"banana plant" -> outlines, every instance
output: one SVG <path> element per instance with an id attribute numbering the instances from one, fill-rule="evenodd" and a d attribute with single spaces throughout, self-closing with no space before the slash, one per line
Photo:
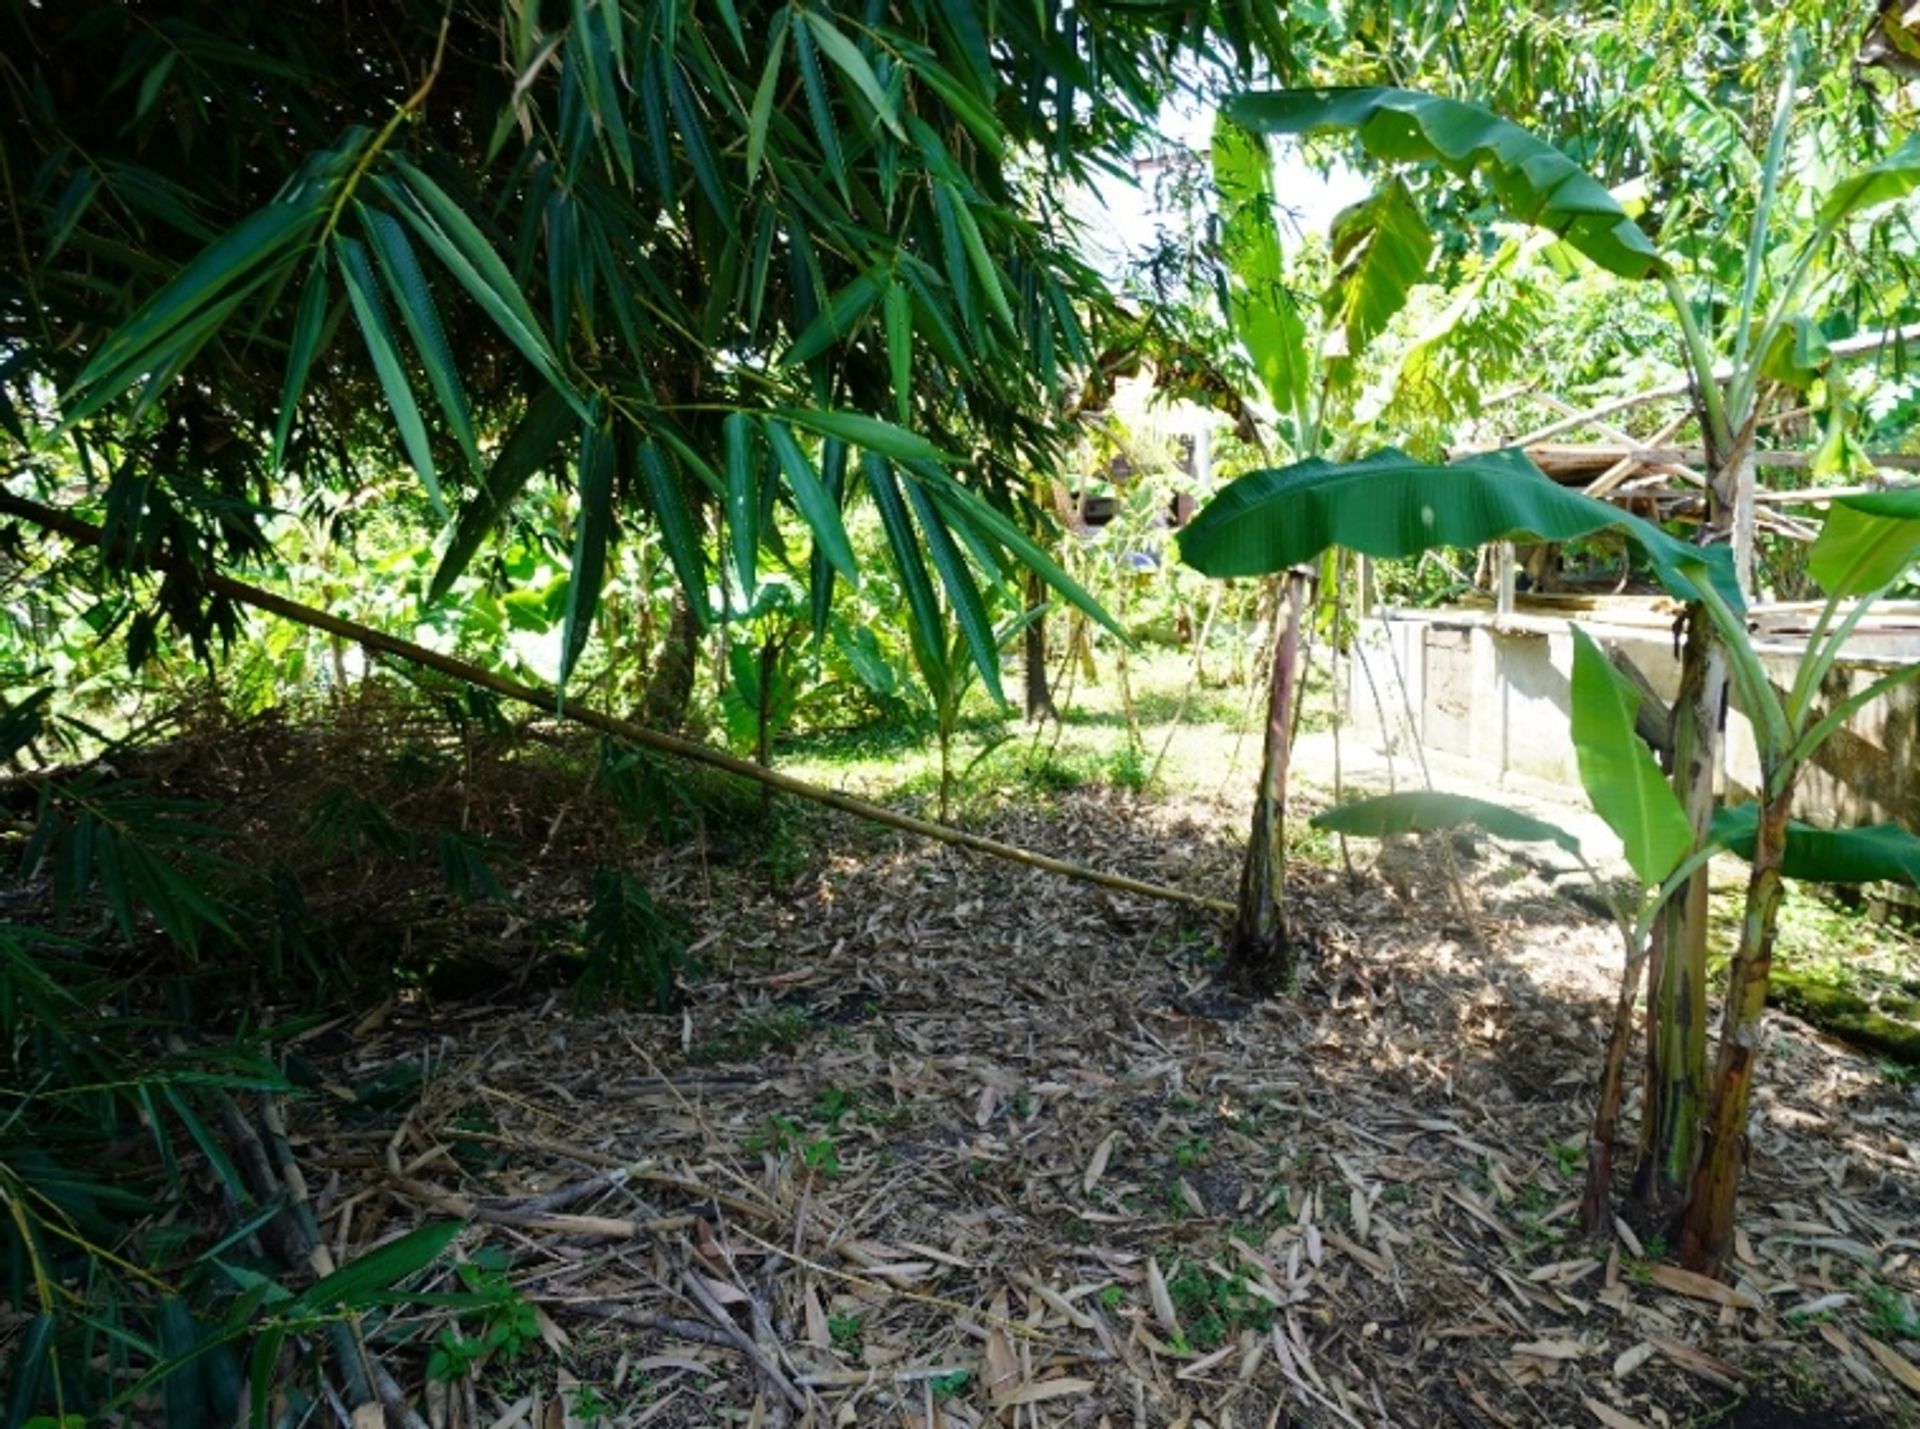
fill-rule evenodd
<path id="1" fill-rule="evenodd" d="M 1870 702 L 1920 675 L 1920 663 L 1899 667 L 1826 711 L 1815 704 L 1824 679 L 1866 611 L 1920 561 L 1920 489 L 1838 497 L 1811 550 L 1808 570 L 1829 596 L 1785 697 L 1773 687 L 1749 636 L 1731 554 L 1725 546 L 1695 547 L 1611 505 L 1555 484 L 1518 450 L 1480 454 L 1440 467 L 1389 450 L 1350 464 L 1312 460 L 1244 476 L 1222 491 L 1181 535 L 1182 558 L 1209 576 L 1246 575 L 1289 569 L 1335 544 L 1380 557 L 1403 557 L 1437 545 L 1478 545 L 1495 539 L 1564 540 L 1608 529 L 1625 536 L 1667 590 L 1700 612 L 1729 656 L 1730 677 L 1760 750 L 1763 797 L 1758 808 L 1696 834 L 1687 806 L 1634 735 L 1639 695 L 1576 628 L 1572 730 L 1582 778 L 1596 809 L 1620 838 L 1642 892 L 1617 910 L 1627 957 L 1592 1140 L 1586 1203 L 1593 1224 L 1603 1224 L 1631 1012 L 1655 921 L 1722 845 L 1746 849 L 1752 865 L 1739 945 L 1731 969 L 1719 1064 L 1706 1111 L 1706 1140 L 1691 1180 L 1679 1245 L 1689 1263 L 1716 1266 L 1730 1243 L 1747 1113 L 1783 878 L 1800 870 L 1829 879 L 1912 878 L 1920 866 L 1920 840 L 1894 827 L 1829 835 L 1787 822 L 1797 778 L 1830 736 Z M 1494 806 L 1415 795 L 1378 800 L 1327 817 L 1326 827 L 1357 835 L 1474 821 L 1502 837 L 1564 838 L 1543 824 L 1527 831 Z"/>
<path id="2" fill-rule="evenodd" d="M 1764 382 L 1794 375 L 1782 354 L 1804 330 L 1807 295 L 1818 294 L 1823 261 L 1857 217 L 1908 197 L 1920 183 L 1920 137 L 1911 138 L 1876 162 L 1844 178 L 1813 203 L 1813 221 L 1774 263 L 1781 181 L 1796 92 L 1797 52 L 1791 45 L 1766 147 L 1734 305 L 1720 304 L 1711 280 L 1697 304 L 1681 264 L 1658 249 L 1602 184 L 1542 139 L 1478 106 L 1398 88 L 1284 90 L 1241 94 L 1222 108 L 1231 120 L 1260 133 L 1352 135 L 1377 162 L 1433 165 L 1481 185 L 1512 218 L 1557 233 L 1569 249 L 1623 280 L 1661 282 L 1670 299 L 1707 449 L 1708 540 L 1731 540 L 1736 582 L 1744 593 L 1751 583 L 1755 470 L 1752 453 Z M 1652 1028 L 1649 1040 L 1648 1103 L 1636 1179 L 1644 1200 L 1662 1210 L 1691 1199 L 1706 1082 L 1706 883 L 1703 869 L 1669 906 L 1656 937 Z M 1714 811 L 1713 780 L 1723 758 L 1721 721 L 1731 672 L 1717 622 L 1699 604 L 1687 615 L 1680 696 L 1675 705 L 1673 780 L 1699 844 L 1706 843 Z M 1722 307 L 1726 317 L 1716 332 L 1702 322 Z"/>
<path id="3" fill-rule="evenodd" d="M 1216 124 L 1211 155 L 1219 208 L 1220 301 L 1227 319 L 1280 422 L 1281 434 L 1297 454 L 1315 458 L 1326 441 L 1329 413 L 1352 394 L 1355 360 L 1405 305 L 1431 255 L 1432 239 L 1421 210 L 1398 179 L 1335 216 L 1330 237 L 1333 272 L 1323 294 L 1318 332 L 1291 295 L 1278 225 L 1271 156 L 1264 136 L 1223 113 Z M 1305 569 L 1291 572 L 1275 596 L 1262 765 L 1224 965 L 1226 979 L 1264 994 L 1292 982 L 1295 968 L 1285 895 L 1285 818 L 1301 624 L 1313 587 Z M 1261 575 L 1285 568 L 1262 566 Z"/>
<path id="4" fill-rule="evenodd" d="M 1654 244 L 1604 187 L 1544 140 L 1476 105 L 1399 88 L 1287 89 L 1241 94 L 1222 111 L 1252 131 L 1299 135 L 1347 133 L 1377 162 L 1433 165 L 1482 186 L 1511 218 L 1553 232 L 1574 252 L 1623 280 L 1662 283 L 1672 305 L 1680 346 L 1695 391 L 1706 452 L 1709 539 L 1731 541 L 1740 589 L 1751 591 L 1756 473 L 1752 453 L 1765 381 L 1804 386 L 1820 364 L 1788 361 L 1809 328 L 1804 304 L 1818 289 L 1822 262 L 1857 217 L 1908 197 L 1920 182 L 1920 135 L 1912 138 L 1815 198 L 1811 226 L 1784 248 L 1785 262 L 1774 264 L 1782 178 L 1798 77 L 1798 47 L 1790 45 L 1760 172 L 1759 194 L 1745 241 L 1736 301 L 1729 308 L 1710 274 L 1696 300 L 1680 264 Z M 1703 870 L 1669 909 L 1657 936 L 1653 982 L 1657 1013 L 1649 1046 L 1648 1101 L 1636 1178 L 1643 1199 L 1656 1209 L 1673 1209 L 1685 1195 L 1700 1135 L 1701 1089 L 1706 1085 L 1706 882 Z M 1700 843 L 1707 838 L 1714 810 L 1713 780 L 1724 757 L 1721 727 L 1730 671 L 1714 622 L 1697 609 L 1687 617 L 1680 694 L 1675 704 L 1673 778 Z M 1720 309 L 1726 317 L 1716 333 L 1702 323 Z"/>

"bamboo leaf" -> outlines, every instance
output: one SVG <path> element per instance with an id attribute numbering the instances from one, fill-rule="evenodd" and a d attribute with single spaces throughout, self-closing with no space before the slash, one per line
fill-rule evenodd
<path id="1" fill-rule="evenodd" d="M 948 603 L 963 634 L 979 673 L 997 704 L 1006 702 L 1000 679 L 999 643 L 979 590 L 963 556 L 930 497 L 916 482 L 909 481 L 904 491 L 918 522 L 948 598 Z"/>
<path id="2" fill-rule="evenodd" d="M 396 154 L 388 157 L 405 186 L 376 179 L 376 184 L 394 201 L 397 212 L 438 255 L 456 279 L 552 385 L 567 395 L 570 405 L 585 418 L 586 406 L 560 369 L 559 362 L 527 300 L 500 258 L 474 223 L 441 188 Z"/>
<path id="3" fill-rule="evenodd" d="M 849 196 L 845 164 L 812 30 L 808 24 L 791 27 L 810 118 L 828 167 L 844 197 Z"/>
<path id="4" fill-rule="evenodd" d="M 589 10 L 585 0 L 574 0 L 572 28 L 567 49 L 569 60 L 577 66 L 581 86 L 594 122 L 605 138 L 622 175 L 630 186 L 635 179 L 631 142 L 613 69 L 610 38 L 598 8 Z"/>
<path id="5" fill-rule="evenodd" d="M 1044 549 L 1002 513 L 939 467 L 929 463 L 916 463 L 909 469 L 927 488 L 956 529 L 975 528 L 999 544 L 1091 618 L 1125 641 L 1131 642 L 1132 636 L 1077 582 Z"/>
<path id="6" fill-rule="evenodd" d="M 669 96 L 684 148 L 698 184 L 719 221 L 729 235 L 737 235 L 738 219 L 735 206 L 720 175 L 713 148 L 697 102 L 687 83 L 680 64 L 669 64 L 670 91 Z"/>
<path id="7" fill-rule="evenodd" d="M 824 637 L 829 624 L 836 567 L 827 550 L 816 536 L 809 553 L 808 565 L 811 626 L 816 640 Z M 846 443 L 830 436 L 822 444 L 820 481 L 836 518 L 842 507 L 846 491 L 846 475 L 849 450 Z"/>
<path id="8" fill-rule="evenodd" d="M 976 221 L 964 197 L 956 193 L 951 200 L 951 209 L 972 270 L 979 282 L 995 315 L 1010 333 L 1017 331 L 1017 325 L 998 270 L 986 246 Z"/>
<path id="9" fill-rule="evenodd" d="M 444 519 L 447 512 L 435 470 L 430 442 L 398 354 L 364 248 L 358 241 L 338 234 L 333 242 L 345 281 L 347 292 L 377 375 L 411 461 L 422 480 L 436 514 Z"/>
<path id="10" fill-rule="evenodd" d="M 859 275 L 836 293 L 827 306 L 796 339 L 781 360 L 781 366 L 788 368 L 806 363 L 836 344 L 846 340 L 880 297 L 885 279 L 883 271 L 876 268 Z"/>
<path id="11" fill-rule="evenodd" d="M 884 304 L 885 331 L 897 420 L 903 428 L 910 426 L 911 415 L 912 315 L 911 293 L 904 284 L 895 279 L 887 283 Z"/>
<path id="12" fill-rule="evenodd" d="M 877 453 L 895 462 L 927 461 L 950 462 L 956 460 L 919 436 L 901 427 L 861 413 L 821 408 L 776 409 L 773 415 L 793 425 L 827 436 L 838 437 L 854 446 Z"/>
<path id="13" fill-rule="evenodd" d="M 596 402 L 590 420 L 584 424 L 580 439 L 578 471 L 579 503 L 564 624 L 559 686 L 563 690 L 584 648 L 598 602 L 613 521 L 613 496 L 615 457 L 612 433 L 602 425 Z"/>
<path id="14" fill-rule="evenodd" d="M 764 422 L 764 429 L 802 517 L 813 533 L 817 551 L 852 585 L 859 585 L 858 566 L 845 528 L 838 498 L 828 491 L 795 440 L 784 414 L 776 413 Z"/>
<path id="15" fill-rule="evenodd" d="M 525 414 L 500 449 L 484 485 L 463 510 L 451 540 L 430 585 L 426 601 L 431 605 L 443 598 L 468 565 L 476 551 L 535 473 L 550 461 L 574 419 L 563 395 L 551 387 L 536 393 Z"/>
<path id="16" fill-rule="evenodd" d="M 1580 626 L 1574 625 L 1571 730 L 1583 785 L 1596 811 L 1622 841 L 1627 861 L 1644 887 L 1658 887 L 1692 851 L 1693 831 L 1684 809 L 1635 728 L 1641 693 Z"/>
<path id="17" fill-rule="evenodd" d="M 92 411 L 114 398 L 144 374 L 154 354 L 175 346 L 184 327 L 195 317 L 279 259 L 285 251 L 304 239 L 320 216 L 315 203 L 273 203 L 246 218 L 207 247 L 106 339 L 72 385 L 71 394 L 76 400 L 84 394 Z"/>
<path id="18" fill-rule="evenodd" d="M 388 287 L 413 338 L 418 355 L 450 427 L 475 470 L 481 463 L 465 396 L 430 288 L 400 222 L 383 212 L 362 207 L 361 214 Z"/>
<path id="19" fill-rule="evenodd" d="M 944 672 L 945 631 L 938 603 L 890 463 L 882 454 L 869 450 L 862 453 L 861 469 L 875 502 L 906 597 L 924 660 L 932 659 L 939 668 L 928 671 L 930 679 Z"/>
<path id="20" fill-rule="evenodd" d="M 443 1253 L 462 1229 L 458 1221 L 422 1226 L 369 1251 L 317 1281 L 291 1303 L 284 1314 L 286 1319 L 297 1320 L 334 1311 L 363 1308 L 375 1292 L 387 1290 L 429 1265 Z"/>
<path id="21" fill-rule="evenodd" d="M 782 9 L 774 20 L 772 41 L 766 62 L 749 111 L 746 157 L 746 178 L 750 186 L 757 173 L 765 151 L 769 124 L 786 42 L 789 10 Z"/>
<path id="22" fill-rule="evenodd" d="M 326 267 L 324 253 L 317 253 L 304 285 L 289 346 L 289 358 L 270 455 L 270 468 L 276 472 L 280 470 L 293 419 L 319 345 L 327 304 Z"/>
<path id="23" fill-rule="evenodd" d="M 1384 837 L 1395 834 L 1435 832 L 1470 826 L 1477 827 L 1494 837 L 1519 842 L 1549 842 L 1577 855 L 1580 849 L 1577 838 L 1562 828 L 1496 804 L 1472 797 L 1428 790 L 1399 792 L 1350 802 L 1319 814 L 1310 821 L 1315 828 L 1362 837 Z"/>
<path id="24" fill-rule="evenodd" d="M 833 25 L 824 13 L 810 8 L 801 13 L 821 52 L 842 70 L 882 123 L 903 142 L 907 139 L 892 100 L 881 87 L 871 65 L 855 44 Z"/>
<path id="25" fill-rule="evenodd" d="M 670 560 L 682 585 L 697 624 L 704 629 L 709 621 L 711 609 L 706 576 L 703 542 L 676 475 L 658 442 L 650 437 L 639 446 L 640 472 Z"/>
<path id="26" fill-rule="evenodd" d="M 745 412 L 733 412 L 723 422 L 723 436 L 726 459 L 726 503 L 727 521 L 736 572 L 744 600 L 751 607 L 757 586 L 757 568 L 759 500 L 752 436 L 752 420 Z"/>
<path id="27" fill-rule="evenodd" d="M 1550 229 L 1603 269 L 1633 280 L 1657 276 L 1666 266 L 1657 249 L 1602 184 L 1544 140 L 1480 107 L 1456 100 L 1395 88 L 1334 88 L 1247 92 L 1228 101 L 1221 112 L 1259 133 L 1315 134 L 1332 130 L 1353 133 L 1372 157 L 1389 162 L 1435 162 L 1462 176 L 1480 175 L 1513 218 Z"/>

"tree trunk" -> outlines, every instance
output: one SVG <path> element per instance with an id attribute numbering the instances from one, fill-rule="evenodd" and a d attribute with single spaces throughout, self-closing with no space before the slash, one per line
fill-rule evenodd
<path id="1" fill-rule="evenodd" d="M 1715 1271 L 1723 1264 L 1732 1245 L 1737 1194 L 1747 1152 L 1746 1130 L 1754 1069 L 1757 1062 L 1783 883 L 1781 867 L 1793 788 L 1792 782 L 1765 805 L 1757 828 L 1739 946 L 1732 965 L 1713 1095 L 1704 1129 L 1704 1149 L 1693 1179 L 1678 1244 L 1683 1265 L 1698 1271 Z"/>
<path id="2" fill-rule="evenodd" d="M 668 733 L 678 733 L 684 726 L 688 716 L 697 668 L 700 634 L 692 607 L 684 591 L 675 590 L 671 620 L 646 688 L 638 723 Z"/>
<path id="3" fill-rule="evenodd" d="M 1227 981 L 1253 994 L 1268 995 L 1292 983 L 1295 967 L 1285 903 L 1285 853 L 1284 830 L 1293 704 L 1301 618 L 1307 582 L 1298 572 L 1286 576 L 1284 610 L 1277 610 L 1262 770 L 1238 894 L 1237 909 L 1222 973 Z"/>
<path id="4" fill-rule="evenodd" d="M 1695 1161 L 1706 1083 L 1708 872 L 1702 867 L 1668 903 L 1654 928 L 1649 973 L 1645 1091 L 1633 1195 L 1658 1218 L 1664 1219 L 1680 1208 Z M 1686 616 L 1681 684 L 1673 711 L 1673 784 L 1693 827 L 1696 845 L 1705 838 L 1712 820 L 1725 714 L 1726 676 L 1725 654 L 1704 611 L 1694 607 Z"/>
<path id="5" fill-rule="evenodd" d="M 1044 613 L 1033 619 L 1024 632 L 1024 653 L 1025 715 L 1028 722 L 1037 723 L 1055 713 L 1048 682 L 1047 665 L 1046 618 Z M 1029 571 L 1027 579 L 1027 597 L 1030 608 L 1043 604 L 1048 598 L 1047 586 L 1037 572 Z"/>

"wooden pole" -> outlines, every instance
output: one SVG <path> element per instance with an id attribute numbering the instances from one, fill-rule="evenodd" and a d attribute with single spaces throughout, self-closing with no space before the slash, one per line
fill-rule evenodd
<path id="1" fill-rule="evenodd" d="M 541 711 L 666 754 L 752 780 L 763 786 L 906 832 L 1040 870 L 1148 898 L 1181 903 L 1213 913 L 1232 915 L 1235 906 L 1219 899 L 1087 867 L 909 815 L 772 770 L 687 739 L 663 733 L 589 708 L 562 705 L 556 692 L 537 688 L 220 574 L 207 575 L 205 588 L 286 620 L 344 638 L 370 649 L 419 665 Z M 72 515 L 0 489 L 0 514 L 12 515 L 84 545 L 98 546 L 101 529 Z"/>

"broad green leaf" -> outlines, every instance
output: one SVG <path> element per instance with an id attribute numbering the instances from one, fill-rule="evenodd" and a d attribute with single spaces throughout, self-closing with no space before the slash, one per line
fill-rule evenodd
<path id="1" fill-rule="evenodd" d="M 833 25 L 824 13 L 810 8 L 801 12 L 821 52 L 842 70 L 882 123 L 898 138 L 905 142 L 906 137 L 891 99 L 881 87 L 871 65 L 855 44 Z"/>
<path id="2" fill-rule="evenodd" d="M 327 285 L 324 253 L 317 253 L 309 272 L 303 290 L 289 347 L 288 363 L 270 455 L 270 467 L 276 472 L 280 469 L 293 419 L 319 345 L 327 304 Z"/>
<path id="3" fill-rule="evenodd" d="M 894 424 L 856 412 L 819 408 L 775 409 L 772 415 L 781 420 L 824 436 L 838 437 L 849 444 L 899 462 L 923 461 L 950 462 L 957 460 L 916 434 Z"/>
<path id="4" fill-rule="evenodd" d="M 698 626 L 707 626 L 711 610 L 708 592 L 703 541 L 677 477 L 656 439 L 648 438 L 639 448 L 639 464 L 642 478 L 670 560 L 681 583 Z"/>
<path id="5" fill-rule="evenodd" d="M 563 689 L 584 647 L 598 603 L 613 520 L 613 489 L 616 464 L 613 433 L 602 425 L 596 403 L 589 421 L 581 429 L 578 468 L 579 503 L 564 624 L 559 685 Z"/>
<path id="6" fill-rule="evenodd" d="M 858 568 L 844 524 L 839 501 L 829 492 L 799 446 L 782 414 L 775 414 L 764 422 L 764 429 L 800 513 L 813 534 L 816 545 L 834 569 L 856 587 L 859 582 Z"/>
<path id="7" fill-rule="evenodd" d="M 1832 502 L 1808 558 L 1808 571 L 1829 596 L 1845 598 L 1870 594 L 1883 588 L 1920 560 L 1920 488 L 1903 488 L 1839 498 Z"/>
<path id="8" fill-rule="evenodd" d="M 474 468 L 479 468 L 480 458 L 465 396 L 429 285 L 400 223 L 386 213 L 362 207 L 361 216 L 388 287 L 412 337 L 420 360 L 451 429 Z"/>
<path id="9" fill-rule="evenodd" d="M 1331 255 L 1336 271 L 1324 301 L 1330 321 L 1345 339 L 1343 357 L 1354 361 L 1404 306 L 1413 287 L 1425 277 L 1432 249 L 1432 236 L 1419 207 L 1402 180 L 1395 177 L 1370 197 L 1343 210 L 1332 222 Z"/>
<path id="10" fill-rule="evenodd" d="M 1306 326 L 1287 287 L 1272 178 L 1272 161 L 1266 139 L 1222 115 L 1216 119 L 1212 142 L 1212 165 L 1221 218 L 1220 249 L 1226 268 L 1222 305 L 1233 334 L 1245 347 L 1270 401 L 1279 412 L 1300 419 L 1306 411 L 1312 375 Z"/>
<path id="11" fill-rule="evenodd" d="M 1507 212 L 1519 221 L 1549 228 L 1603 269 L 1633 280 L 1657 276 L 1666 266 L 1658 251 L 1606 188 L 1550 144 L 1479 106 L 1410 90 L 1389 88 L 1335 88 L 1248 92 L 1228 100 L 1221 112 L 1257 132 L 1307 135 L 1331 131 L 1352 132 L 1372 157 L 1389 162 L 1434 162 L 1462 176 L 1481 176 Z"/>
<path id="12" fill-rule="evenodd" d="M 743 599 L 751 606 L 757 583 L 758 526 L 760 507 L 752 433 L 752 420 L 744 411 L 728 414 L 723 424 L 726 471 L 726 517 L 735 569 Z"/>
<path id="13" fill-rule="evenodd" d="M 1498 838 L 1519 842 L 1550 842 L 1576 855 L 1581 850 L 1577 838 L 1562 828 L 1491 802 L 1472 797 L 1428 790 L 1398 792 L 1355 801 L 1323 812 L 1310 820 L 1314 827 L 1361 837 L 1384 837 L 1392 834 L 1435 832 L 1473 825 Z"/>
<path id="14" fill-rule="evenodd" d="M 895 277 L 888 282 L 884 302 L 885 330 L 897 421 L 905 429 L 911 422 L 912 302 L 909 289 Z"/>
<path id="15" fill-rule="evenodd" d="M 1571 687 L 1571 731 L 1584 788 L 1597 813 L 1623 842 L 1626 860 L 1644 887 L 1658 887 L 1691 852 L 1694 834 L 1686 813 L 1648 748 L 1635 731 L 1641 693 L 1581 627 L 1573 625 L 1574 653 Z"/>
<path id="16" fill-rule="evenodd" d="M 1786 877 L 1811 882 L 1852 884 L 1881 881 L 1902 882 L 1920 886 L 1920 837 L 1904 827 L 1890 823 L 1839 830 L 1825 830 L 1797 821 L 1789 821 L 1782 871 Z M 1752 859 L 1761 807 L 1753 802 L 1722 807 L 1714 813 L 1711 839 L 1744 859 Z"/>
<path id="17" fill-rule="evenodd" d="M 1831 230 L 1859 212 L 1882 203 L 1904 198 L 1920 186 L 1920 133 L 1910 136 L 1895 150 L 1871 166 L 1843 179 L 1831 189 L 1821 203 L 1817 219 L 1820 229 Z"/>
<path id="18" fill-rule="evenodd" d="M 1824 335 L 1812 320 L 1803 314 L 1795 314 L 1777 329 L 1767 351 L 1759 355 L 1761 375 L 1770 380 L 1783 383 L 1804 392 L 1829 371 L 1832 358 L 1830 347 Z"/>
<path id="19" fill-rule="evenodd" d="M 349 298 L 372 361 L 410 459 L 421 478 L 436 513 L 444 519 L 447 511 L 435 470 L 430 441 L 405 373 L 364 248 L 357 240 L 336 234 L 333 241 Z"/>
<path id="20" fill-rule="evenodd" d="M 444 1252 L 463 1227 L 457 1222 L 424 1225 L 365 1253 L 316 1282 L 294 1300 L 286 1311 L 286 1319 L 295 1320 L 341 1310 L 351 1311 L 368 1306 L 374 1293 L 384 1291 L 428 1266 Z"/>
<path id="21" fill-rule="evenodd" d="M 1697 589 L 1682 567 L 1697 560 L 1706 564 L 1715 587 L 1734 611 L 1744 609 L 1726 547 L 1695 548 L 1617 507 L 1552 482 L 1518 449 L 1473 454 L 1446 465 L 1427 464 L 1391 447 L 1359 461 L 1335 464 L 1315 457 L 1286 467 L 1249 472 L 1222 489 L 1178 535 L 1181 558 L 1205 575 L 1224 578 L 1275 573 L 1312 560 L 1334 544 L 1382 558 L 1401 558 L 1440 546 L 1475 546 L 1500 538 L 1564 541 L 1608 528 L 1622 532 L 1647 556 L 1663 586 L 1680 599 L 1693 599 Z"/>
<path id="22" fill-rule="evenodd" d="M 1005 704 L 999 669 L 999 644 L 983 600 L 965 559 L 931 499 L 917 482 L 909 481 L 904 491 L 918 522 L 956 619 L 983 680 L 997 704 Z"/>
<path id="23" fill-rule="evenodd" d="M 550 386 L 535 395 L 521 420 L 501 448 L 483 487 L 462 511 L 454 533 L 428 590 L 428 604 L 441 600 L 468 565 L 476 551 L 535 473 L 548 463 L 575 420 L 563 394 Z"/>

